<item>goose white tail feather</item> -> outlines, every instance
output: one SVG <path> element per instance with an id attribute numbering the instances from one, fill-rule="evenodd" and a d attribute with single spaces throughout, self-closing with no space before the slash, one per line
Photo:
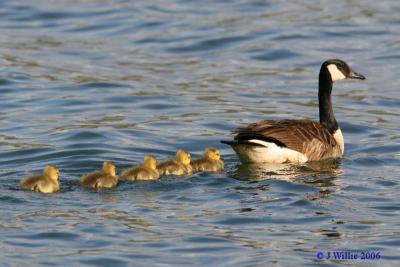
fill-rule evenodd
<path id="1" fill-rule="evenodd" d="M 239 144 L 241 143 L 232 144 L 232 146 L 242 162 L 267 163 L 285 163 L 289 162 L 294 163 L 303 163 L 308 160 L 307 156 L 302 153 L 284 147 L 280 147 L 274 143 L 256 139 L 251 139 L 246 142 L 255 144 L 257 145 L 245 144 Z"/>

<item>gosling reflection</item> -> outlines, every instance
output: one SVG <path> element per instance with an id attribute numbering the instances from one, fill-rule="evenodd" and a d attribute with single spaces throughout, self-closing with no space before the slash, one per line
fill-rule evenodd
<path id="1" fill-rule="evenodd" d="M 134 215 L 134 214 L 125 211 L 103 208 L 93 208 L 95 209 L 90 209 L 88 212 L 92 213 L 102 218 L 107 221 L 113 221 L 120 224 L 125 225 L 125 227 L 133 229 L 140 229 L 144 230 L 154 225 L 153 224 L 150 220 L 149 220 L 143 216 Z"/>

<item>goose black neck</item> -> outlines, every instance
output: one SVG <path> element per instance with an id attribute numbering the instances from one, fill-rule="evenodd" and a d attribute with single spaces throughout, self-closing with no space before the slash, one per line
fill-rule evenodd
<path id="1" fill-rule="evenodd" d="M 327 128 L 332 135 L 338 128 L 338 124 L 336 120 L 333 112 L 331 98 L 332 84 L 332 80 L 330 74 L 326 68 L 322 67 L 319 76 L 319 90 L 318 94 L 319 104 L 319 108 L 320 124 Z"/>

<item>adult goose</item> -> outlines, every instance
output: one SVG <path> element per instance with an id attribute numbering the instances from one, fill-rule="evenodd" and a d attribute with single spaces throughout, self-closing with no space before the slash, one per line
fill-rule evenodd
<path id="1" fill-rule="evenodd" d="M 332 86 L 335 81 L 346 79 L 358 79 L 365 80 L 364 76 L 352 71 L 348 64 L 341 60 L 337 59 L 331 59 L 324 62 L 321 67 L 319 75 L 319 88 L 318 92 L 319 108 L 319 122 L 307 120 L 265 120 L 258 123 L 253 123 L 246 126 L 237 128 L 232 132 L 236 135 L 232 141 L 221 141 L 221 142 L 232 146 L 242 162 L 267 163 L 303 163 L 309 161 L 314 161 L 335 158 L 340 158 L 344 152 L 344 141 L 342 133 L 335 118 L 332 107 L 331 96 Z"/>

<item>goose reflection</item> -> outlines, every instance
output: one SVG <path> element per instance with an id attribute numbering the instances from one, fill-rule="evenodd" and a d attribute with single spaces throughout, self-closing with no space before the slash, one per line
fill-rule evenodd
<path id="1" fill-rule="evenodd" d="M 244 163 L 240 163 L 234 167 L 231 174 L 233 178 L 240 180 L 254 181 L 275 180 L 282 180 L 298 184 L 309 185 L 319 189 L 319 193 L 306 196 L 311 200 L 316 200 L 322 197 L 325 197 L 334 192 L 340 191 L 341 186 L 339 181 L 336 178 L 344 173 L 341 167 L 341 162 L 339 158 L 335 160 L 329 160 L 314 162 L 309 162 L 302 165 L 282 164 L 272 164 Z"/>

